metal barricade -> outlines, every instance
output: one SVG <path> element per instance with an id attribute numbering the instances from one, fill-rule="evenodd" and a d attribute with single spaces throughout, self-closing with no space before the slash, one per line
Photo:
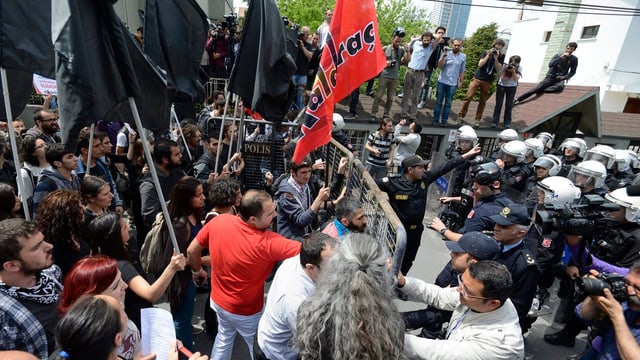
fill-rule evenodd
<path id="1" fill-rule="evenodd" d="M 393 267 L 394 273 L 398 273 L 400 269 L 406 248 L 406 232 L 404 227 L 389 203 L 387 194 L 381 191 L 360 161 L 356 159 L 354 162 L 354 171 L 351 172 L 348 185 L 348 194 L 357 198 L 362 202 L 368 222 L 367 227 L 369 234 L 377 240 L 382 242 L 388 249 L 393 259 Z"/>
<path id="2" fill-rule="evenodd" d="M 224 78 L 210 78 L 204 85 L 205 91 L 207 98 L 208 98 L 214 95 L 212 94 L 217 91 L 223 92 L 227 89 L 227 85 L 229 80 Z"/>

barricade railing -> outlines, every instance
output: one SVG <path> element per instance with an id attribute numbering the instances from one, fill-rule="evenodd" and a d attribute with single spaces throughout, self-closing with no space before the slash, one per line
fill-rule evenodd
<path id="1" fill-rule="evenodd" d="M 354 168 L 349 177 L 348 190 L 348 194 L 357 198 L 362 202 L 368 222 L 367 227 L 369 234 L 377 240 L 382 242 L 388 249 L 393 259 L 393 267 L 394 273 L 398 273 L 400 269 L 406 248 L 406 231 L 390 204 L 386 193 L 382 192 L 378 187 L 361 162 L 357 158 L 354 162 Z"/>

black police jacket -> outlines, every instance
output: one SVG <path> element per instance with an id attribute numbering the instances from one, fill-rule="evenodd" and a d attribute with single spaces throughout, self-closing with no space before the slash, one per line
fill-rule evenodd
<path id="1" fill-rule="evenodd" d="M 441 176 L 447 173 L 465 161 L 462 157 L 457 156 L 451 160 L 433 167 L 430 171 L 425 171 L 423 178 L 417 181 L 413 182 L 409 180 L 403 175 L 391 177 L 386 177 L 375 180 L 378 187 L 389 195 L 390 204 L 402 223 L 405 227 L 409 226 L 422 224 L 426 208 L 426 204 L 429 185 L 437 180 Z"/>

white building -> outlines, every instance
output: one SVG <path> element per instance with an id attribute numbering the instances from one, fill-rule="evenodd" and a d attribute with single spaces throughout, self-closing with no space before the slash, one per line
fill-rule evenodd
<path id="1" fill-rule="evenodd" d="M 522 19 L 513 24 L 507 57 L 520 54 L 525 71 L 522 82 L 537 82 L 543 78 L 548 68 L 548 62 L 554 54 L 563 52 L 567 42 L 574 41 L 579 45 L 574 54 L 580 59 L 576 75 L 569 81 L 570 85 L 598 86 L 600 90 L 600 109 L 604 112 L 621 112 L 640 113 L 640 49 L 637 45 L 640 32 L 640 16 L 617 15 L 612 8 L 640 10 L 640 0 L 611 0 L 607 1 L 587 0 L 568 0 L 563 8 L 547 6 L 539 7 L 525 6 Z M 538 9 L 544 11 L 532 11 Z"/>

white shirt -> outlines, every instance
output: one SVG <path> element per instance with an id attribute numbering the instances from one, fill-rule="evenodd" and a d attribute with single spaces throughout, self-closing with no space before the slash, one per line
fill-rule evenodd
<path id="1" fill-rule="evenodd" d="M 329 33 L 329 24 L 325 21 L 318 27 L 317 31 L 320 35 L 319 44 L 318 43 L 319 48 L 323 48 L 326 42 L 328 33 Z"/>
<path id="2" fill-rule="evenodd" d="M 415 155 L 418 148 L 420 146 L 421 138 L 419 134 L 411 133 L 404 135 L 400 135 L 401 127 L 399 124 L 397 124 L 394 133 L 394 140 L 400 142 L 396 148 L 393 161 L 395 166 L 400 166 L 403 159 L 409 156 Z"/>
<path id="3" fill-rule="evenodd" d="M 302 302 L 315 293 L 316 287 L 315 283 L 305 272 L 301 264 L 299 254 L 284 261 L 277 271 L 268 294 L 264 312 L 259 322 L 257 334 L 257 341 L 266 358 L 275 359 L 295 360 L 298 353 L 293 350 L 292 340 L 295 334 L 296 320 L 298 309 Z"/>

